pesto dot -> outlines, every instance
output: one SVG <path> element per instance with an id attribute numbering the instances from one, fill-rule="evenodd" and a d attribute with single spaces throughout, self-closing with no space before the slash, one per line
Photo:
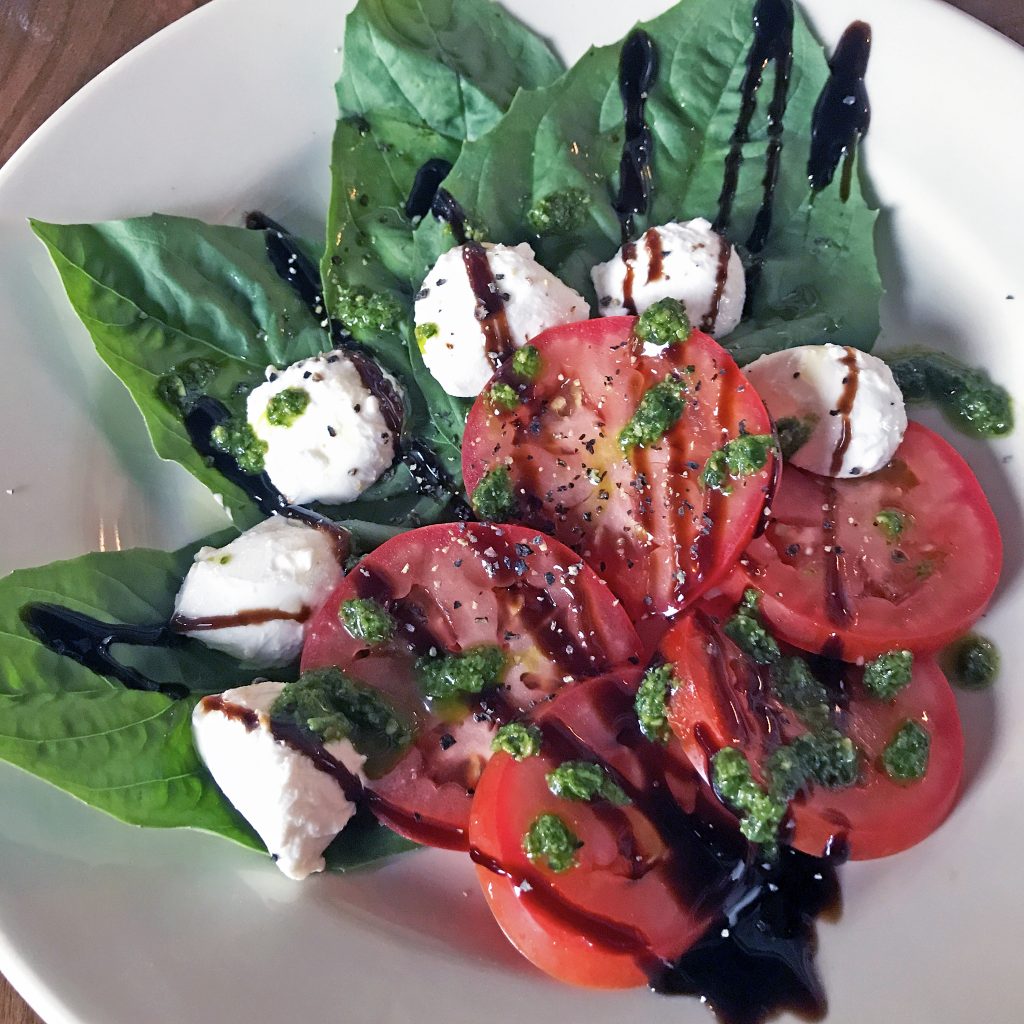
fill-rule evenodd
<path id="1" fill-rule="evenodd" d="M 364 335 L 382 332 L 396 332 L 400 330 L 405 319 L 402 307 L 394 297 L 387 293 L 374 293 L 348 286 L 338 285 L 335 290 L 334 314 L 348 330 L 357 335 Z"/>
<path id="2" fill-rule="evenodd" d="M 712 757 L 712 782 L 721 799 L 735 809 L 741 816 L 740 831 L 749 841 L 772 849 L 776 844 L 779 827 L 786 813 L 788 801 L 779 795 L 772 794 L 754 780 L 747 757 L 736 747 L 724 747 Z"/>
<path id="3" fill-rule="evenodd" d="M 550 193 L 537 201 L 527 212 L 526 219 L 531 228 L 538 234 L 568 234 L 578 230 L 585 222 L 591 200 L 590 195 L 579 187 L 568 187 Z"/>
<path id="4" fill-rule="evenodd" d="M 477 694 L 501 684 L 506 666 L 506 655 L 499 647 L 492 645 L 482 645 L 468 649 L 462 653 L 419 658 L 416 663 L 416 670 L 419 676 L 421 689 L 427 697 L 437 700 L 449 700 L 463 694 Z"/>
<path id="5" fill-rule="evenodd" d="M 642 733 L 650 740 L 666 744 L 670 736 L 667 714 L 667 704 L 670 693 L 680 685 L 675 677 L 671 666 L 667 664 L 647 670 L 637 691 L 635 699 L 635 709 Z"/>
<path id="6" fill-rule="evenodd" d="M 980 690 L 989 687 L 995 680 L 999 672 L 1000 660 L 998 651 L 992 642 L 977 634 L 969 634 L 952 645 L 943 660 L 954 683 L 967 690 Z"/>
<path id="7" fill-rule="evenodd" d="M 271 425 L 279 427 L 289 427 L 304 413 L 310 402 L 309 392 L 303 388 L 297 387 L 289 387 L 273 395 L 268 402 L 266 408 L 266 418 Z"/>
<path id="8" fill-rule="evenodd" d="M 782 458 L 788 462 L 810 438 L 814 428 L 815 420 L 809 417 L 800 418 L 794 417 L 783 417 L 777 421 L 776 426 Z"/>
<path id="9" fill-rule="evenodd" d="M 535 725 L 523 723 L 513 722 L 502 726 L 498 729 L 491 745 L 492 752 L 505 752 L 519 762 L 540 752 L 542 744 L 542 733 Z"/>
<path id="10" fill-rule="evenodd" d="M 375 646 L 385 643 L 394 635 L 396 624 L 394 618 L 383 605 L 372 599 L 357 599 L 343 601 L 339 610 L 339 617 L 350 635 L 357 639 L 362 639 Z"/>
<path id="11" fill-rule="evenodd" d="M 532 824 L 523 838 L 522 846 L 524 851 L 531 861 L 544 861 L 552 872 L 561 873 L 575 866 L 577 851 L 583 844 L 559 816 L 551 813 L 546 813 L 539 816 Z"/>
<path id="12" fill-rule="evenodd" d="M 628 453 L 633 447 L 648 447 L 660 441 L 677 422 L 685 409 L 685 394 L 688 388 L 681 379 L 670 375 L 646 391 L 631 418 L 619 434 L 619 445 Z"/>
<path id="13" fill-rule="evenodd" d="M 778 671 L 772 675 L 772 686 L 779 701 L 793 711 L 805 725 L 814 730 L 825 728 L 829 722 L 828 696 L 824 685 L 811 671 L 805 660 L 798 657 L 783 657 L 779 663 Z"/>
<path id="14" fill-rule="evenodd" d="M 907 525 L 907 516 L 898 510 L 889 508 L 880 510 L 873 520 L 873 525 L 882 532 L 885 537 L 891 541 L 898 539 L 903 533 Z"/>
<path id="15" fill-rule="evenodd" d="M 471 503 L 474 511 L 482 520 L 500 521 L 511 516 L 515 507 L 510 473 L 507 467 L 499 466 L 485 473 L 472 494 Z"/>
<path id="16" fill-rule="evenodd" d="M 741 603 L 736 612 L 725 624 L 724 632 L 741 650 L 759 664 L 772 664 L 779 661 L 781 653 L 776 641 L 761 624 L 759 609 L 760 598 L 756 590 L 748 588 L 745 592 Z"/>
<path id="17" fill-rule="evenodd" d="M 929 758 L 931 738 L 927 730 L 915 721 L 907 720 L 901 726 L 885 749 L 882 759 L 886 773 L 895 781 L 904 782 L 911 782 L 919 780 L 926 774 Z"/>
<path id="18" fill-rule="evenodd" d="M 585 802 L 599 799 L 618 805 L 623 805 L 631 802 L 628 796 L 619 785 L 612 780 L 604 768 L 599 765 L 583 761 L 569 761 L 560 765 L 545 776 L 550 792 L 555 796 L 570 800 Z"/>
<path id="19" fill-rule="evenodd" d="M 514 388 L 504 382 L 495 382 L 488 391 L 488 400 L 494 409 L 499 410 L 511 411 L 520 404 L 518 395 Z"/>
<path id="20" fill-rule="evenodd" d="M 663 347 L 685 341 L 691 333 L 691 326 L 685 307 L 679 300 L 669 297 L 657 301 L 647 308 L 639 318 L 634 328 L 634 333 L 639 340 L 648 344 Z"/>
<path id="21" fill-rule="evenodd" d="M 159 377 L 156 386 L 157 396 L 166 404 L 184 416 L 191 412 L 197 403 L 205 395 L 205 390 L 216 375 L 217 367 L 210 361 L 199 358 L 194 358 L 185 361 Z"/>
<path id="22" fill-rule="evenodd" d="M 232 457 L 242 472 L 251 475 L 258 475 L 264 471 L 264 458 L 268 448 L 267 443 L 258 438 L 247 421 L 239 418 L 233 418 L 226 423 L 219 424 L 211 430 L 210 441 L 214 448 Z"/>
<path id="23" fill-rule="evenodd" d="M 804 770 L 807 780 L 829 789 L 841 789 L 854 785 L 860 777 L 860 754 L 853 740 L 831 727 L 799 736 L 789 744 L 789 748 Z"/>
<path id="24" fill-rule="evenodd" d="M 337 668 L 325 668 L 305 672 L 294 682 L 287 684 L 271 706 L 270 715 L 272 719 L 288 721 L 303 726 L 326 743 L 348 738 L 364 753 L 370 753 L 364 747 L 379 749 L 383 747 L 402 748 L 412 741 L 412 730 L 378 691 L 360 686 Z"/>
<path id="25" fill-rule="evenodd" d="M 415 327 L 414 334 L 419 350 L 422 354 L 425 350 L 427 341 L 439 334 L 439 327 L 437 323 L 431 322 L 419 324 Z"/>
<path id="26" fill-rule="evenodd" d="M 882 700 L 891 701 L 910 683 L 913 666 L 913 653 L 908 650 L 894 650 L 879 656 L 866 664 L 863 677 L 863 684 L 870 694 Z"/>
<path id="27" fill-rule="evenodd" d="M 541 357 L 538 349 L 532 345 L 526 345 L 516 350 L 512 357 L 511 365 L 513 373 L 524 380 L 532 382 L 538 377 L 541 369 Z"/>
<path id="28" fill-rule="evenodd" d="M 769 455 L 775 448 L 774 438 L 770 435 L 759 435 L 741 434 L 710 455 L 701 474 L 701 484 L 707 488 L 718 490 L 725 494 L 731 493 L 731 488 L 728 483 L 728 479 L 738 479 L 758 472 L 765 467 Z"/>

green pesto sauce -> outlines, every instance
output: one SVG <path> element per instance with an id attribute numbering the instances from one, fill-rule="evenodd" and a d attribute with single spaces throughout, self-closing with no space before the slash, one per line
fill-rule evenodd
<path id="1" fill-rule="evenodd" d="M 685 395 L 687 388 L 683 381 L 673 376 L 668 376 L 645 392 L 632 417 L 619 434 L 619 444 L 627 453 L 636 446 L 649 447 L 661 440 L 680 418 L 685 408 Z"/>
<path id="2" fill-rule="evenodd" d="M 377 691 L 361 687 L 338 669 L 332 667 L 308 671 L 302 674 L 297 681 L 287 684 L 270 709 L 271 718 L 293 722 L 308 729 L 326 743 L 348 738 L 361 753 L 374 757 L 392 755 L 409 744 L 413 737 L 412 729 Z"/>
<path id="3" fill-rule="evenodd" d="M 231 456 L 243 472 L 250 475 L 257 475 L 263 472 L 265 455 L 267 451 L 267 444 L 256 436 L 250 424 L 245 420 L 238 418 L 233 418 L 226 423 L 219 424 L 211 430 L 210 439 L 212 445 L 218 450 Z"/>
<path id="4" fill-rule="evenodd" d="M 1012 431 L 1014 423 L 1012 400 L 1005 388 L 993 382 L 985 371 L 970 367 L 943 353 L 925 350 L 890 355 L 887 361 L 906 401 L 911 404 L 929 403 L 938 405 L 952 424 L 965 433 L 980 437 L 995 437 L 1007 435 Z"/>
<path id="5" fill-rule="evenodd" d="M 773 451 L 776 443 L 771 435 L 756 435 L 744 434 L 729 441 L 721 448 L 711 454 L 708 459 L 701 475 L 701 482 L 704 487 L 718 490 L 725 494 L 731 494 L 731 488 L 728 484 L 728 479 L 736 479 L 756 473 L 765 468 L 769 453 Z"/>
<path id="6" fill-rule="evenodd" d="M 266 411 L 267 420 L 271 425 L 279 427 L 289 427 L 304 413 L 310 402 L 310 396 L 308 391 L 300 387 L 289 387 L 273 395 L 267 404 Z"/>
<path id="7" fill-rule="evenodd" d="M 879 699 L 890 702 L 910 683 L 913 666 L 913 653 L 908 650 L 894 650 L 881 655 L 866 664 L 863 677 L 863 683 L 868 692 Z"/>
<path id="8" fill-rule="evenodd" d="M 373 599 L 357 599 L 344 600 L 339 609 L 339 618 L 351 636 L 365 641 L 372 646 L 383 644 L 393 637 L 396 627 L 395 620 L 385 607 Z"/>
<path id="9" fill-rule="evenodd" d="M 500 465 L 484 474 L 471 496 L 471 504 L 475 513 L 483 520 L 500 521 L 509 517 L 514 509 L 514 502 L 511 478 L 508 468 Z"/>
<path id="10" fill-rule="evenodd" d="M 810 438 L 816 422 L 816 418 L 808 417 L 799 418 L 795 417 L 783 417 L 777 421 L 776 426 L 782 458 L 786 461 L 790 460 L 800 448 L 804 446 Z"/>
<path id="11" fill-rule="evenodd" d="M 416 663 L 421 689 L 427 697 L 436 700 L 450 700 L 462 694 L 477 694 L 502 682 L 506 666 L 506 655 L 499 647 L 491 645 L 481 645 L 456 654 L 419 658 Z"/>
<path id="12" fill-rule="evenodd" d="M 742 751 L 733 747 L 727 747 L 718 751 L 712 758 L 712 782 L 722 800 L 733 807 L 740 815 L 740 831 L 749 841 L 771 849 L 775 848 L 779 827 L 786 813 L 788 801 L 780 796 L 771 793 L 753 779 L 749 763 Z"/>
<path id="13" fill-rule="evenodd" d="M 584 802 L 595 800 L 603 800 L 616 805 L 625 805 L 631 802 L 628 796 L 618 784 L 613 781 L 602 766 L 584 761 L 567 761 L 545 775 L 550 792 L 557 797 L 569 800 Z"/>
<path id="14" fill-rule="evenodd" d="M 894 541 L 902 535 L 908 525 L 906 514 L 896 509 L 881 509 L 874 519 L 872 524 L 890 541 Z"/>
<path id="15" fill-rule="evenodd" d="M 338 286 L 335 291 L 334 314 L 352 333 L 399 332 L 405 319 L 402 307 L 394 297 L 386 293 L 373 293 L 346 286 Z"/>
<path id="16" fill-rule="evenodd" d="M 667 743 L 669 738 L 669 727 L 667 715 L 667 705 L 669 696 L 679 685 L 671 666 L 666 664 L 658 667 L 649 669 L 645 674 L 636 693 L 635 708 L 641 730 L 645 737 L 656 742 Z"/>
<path id="17" fill-rule="evenodd" d="M 926 774 L 929 759 L 931 738 L 927 730 L 916 721 L 908 720 L 901 726 L 885 749 L 882 759 L 884 768 L 889 777 L 898 782 L 911 782 L 919 780 Z"/>
<path id="18" fill-rule="evenodd" d="M 542 364 L 541 357 L 538 349 L 532 345 L 525 345 L 514 352 L 511 362 L 512 372 L 525 381 L 532 382 L 539 376 Z"/>
<path id="19" fill-rule="evenodd" d="M 779 701 L 795 712 L 800 720 L 811 730 L 825 729 L 830 719 L 827 691 L 819 679 L 813 674 L 805 661 L 798 657 L 783 657 L 779 663 L 776 671 L 772 673 L 772 687 Z"/>
<path id="20" fill-rule="evenodd" d="M 568 187 L 550 193 L 537 201 L 526 214 L 527 221 L 532 229 L 538 234 L 568 234 L 580 229 L 586 220 L 592 197 L 584 190 L 577 187 Z"/>
<path id="21" fill-rule="evenodd" d="M 206 394 L 205 390 L 217 374 L 216 364 L 201 358 L 193 358 L 185 361 L 159 377 L 156 384 L 156 392 L 160 400 L 184 416 L 190 413 L 198 402 Z"/>
<path id="22" fill-rule="evenodd" d="M 531 861 L 537 862 L 544 861 L 551 871 L 558 873 L 564 872 L 576 864 L 576 852 L 583 844 L 558 815 L 546 813 L 539 816 L 532 824 L 523 838 L 522 848 Z"/>
<path id="23" fill-rule="evenodd" d="M 725 624 L 724 631 L 737 647 L 759 664 L 767 665 L 777 663 L 781 656 L 778 644 L 762 625 L 759 613 L 759 594 L 754 589 L 747 589 L 736 612 Z"/>
<path id="24" fill-rule="evenodd" d="M 969 690 L 980 690 L 989 687 L 999 675 L 1000 657 L 997 649 L 991 641 L 977 634 L 969 634 L 961 638 L 948 648 L 943 657 L 943 664 L 953 682 L 960 687 Z"/>
<path id="25" fill-rule="evenodd" d="M 496 410 L 512 411 L 520 404 L 518 395 L 514 388 L 504 382 L 495 382 L 488 391 L 488 399 L 492 407 Z"/>
<path id="26" fill-rule="evenodd" d="M 539 729 L 535 725 L 517 722 L 513 722 L 502 726 L 498 729 L 491 745 L 492 751 L 496 753 L 501 752 L 507 753 L 519 762 L 540 752 L 542 744 L 542 735 Z"/>
<path id="27" fill-rule="evenodd" d="M 427 341 L 439 334 L 439 324 L 432 322 L 427 322 L 416 326 L 414 332 L 415 339 L 421 354 L 425 352 Z"/>
<path id="28" fill-rule="evenodd" d="M 686 308 L 679 300 L 669 297 L 654 302 L 639 318 L 634 328 L 634 334 L 642 342 L 662 347 L 686 341 L 692 331 Z"/>

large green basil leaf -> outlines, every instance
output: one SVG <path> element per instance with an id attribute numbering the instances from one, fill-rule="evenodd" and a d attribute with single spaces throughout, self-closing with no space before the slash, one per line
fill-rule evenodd
<path id="1" fill-rule="evenodd" d="M 235 523 L 244 528 L 263 518 L 247 495 L 205 462 L 191 444 L 179 411 L 158 396 L 159 378 L 190 360 L 200 359 L 217 369 L 203 390 L 235 411 L 244 412 L 244 394 L 262 380 L 267 365 L 283 366 L 331 348 L 331 338 L 287 281 L 282 280 L 266 255 L 264 232 L 210 225 L 184 217 L 154 216 L 95 224 L 59 225 L 33 221 L 33 229 L 48 247 L 75 310 L 91 334 L 98 353 L 130 391 L 145 420 L 156 451 L 161 457 L 179 462 L 223 500 Z M 409 527 L 440 518 L 448 502 L 418 493 L 407 468 L 399 463 L 354 503 L 324 510 L 329 514 Z M 404 359 L 404 346 L 398 345 L 398 360 Z"/>
<path id="2" fill-rule="evenodd" d="M 33 569 L 16 571 L 0 582 L 0 758 L 28 771 L 125 822 L 152 827 L 191 827 L 212 832 L 253 848 L 263 849 L 257 836 L 220 793 L 193 749 L 190 720 L 195 698 L 176 701 L 160 694 L 129 690 L 48 649 L 31 634 L 21 619 L 21 610 L 29 602 L 55 602 L 104 620 L 134 623 L 160 623 L 169 619 L 177 590 L 199 544 L 171 553 L 142 549 L 94 554 Z M 172 649 L 150 648 L 124 649 L 124 658 L 155 679 L 185 682 L 198 695 L 250 682 L 255 672 L 193 640 Z M 342 833 L 329 850 L 331 868 L 342 869 L 386 856 L 410 845 L 368 818 Z M 223 544 L 234 532 L 210 539 L 209 544 Z M 362 535 L 363 546 L 372 547 L 372 536 Z"/>
<path id="3" fill-rule="evenodd" d="M 619 44 L 591 50 L 553 86 L 519 94 L 502 120 L 485 137 L 465 144 L 446 185 L 475 220 L 485 224 L 494 242 L 531 241 L 541 262 L 593 300 L 589 269 L 612 256 L 619 243 L 619 226 L 613 206 L 623 139 L 623 111 L 618 84 Z M 764 252 L 765 266 L 749 318 L 726 340 L 741 362 L 792 345 L 833 340 L 869 349 L 877 336 L 880 287 L 872 238 L 877 214 L 866 203 L 857 180 L 844 203 L 836 185 L 812 198 L 806 175 L 813 107 L 829 72 L 825 55 L 797 9 L 793 44 L 794 56 L 772 230 Z M 725 162 L 740 105 L 740 87 L 752 38 L 753 0 L 687 0 L 645 25 L 658 49 L 659 71 L 648 101 L 646 118 L 654 134 L 652 207 L 645 226 L 699 216 L 715 219 Z M 765 75 L 743 160 L 729 235 L 740 244 L 747 237 L 761 202 L 768 129 L 766 108 L 774 83 L 774 64 Z M 588 199 L 583 226 L 567 235 L 535 235 L 526 214 L 537 201 L 566 188 L 580 189 Z M 428 259 L 451 243 L 438 225 L 424 221 L 419 230 L 419 247 Z"/>
<path id="4" fill-rule="evenodd" d="M 461 437 L 469 402 L 448 396 L 426 370 L 412 336 L 412 297 L 427 269 L 419 259 L 404 205 L 418 169 L 431 157 L 454 162 L 465 139 L 476 139 L 495 124 L 520 88 L 533 88 L 553 82 L 562 67 L 546 43 L 490 0 L 361 0 L 346 21 L 343 73 L 337 87 L 340 115 L 333 143 L 331 200 L 322 276 L 327 307 L 396 374 L 417 383 L 411 391 L 411 432 L 429 442 L 456 483 L 461 481 Z M 387 309 L 392 315 L 371 319 L 350 315 L 362 305 Z"/>

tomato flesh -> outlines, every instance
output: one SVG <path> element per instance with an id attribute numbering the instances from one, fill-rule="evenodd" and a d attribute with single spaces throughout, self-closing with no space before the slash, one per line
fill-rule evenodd
<path id="1" fill-rule="evenodd" d="M 638 656 L 639 641 L 624 611 L 604 583 L 571 552 L 556 541 L 523 527 L 460 523 L 426 527 L 403 534 L 385 543 L 358 563 L 312 620 L 302 658 L 303 670 L 337 665 L 356 680 L 380 690 L 415 726 L 416 741 L 392 769 L 370 784 L 370 803 L 378 817 L 406 837 L 432 845 L 464 850 L 472 793 L 487 759 L 497 722 L 533 707 L 570 681 L 595 675 Z M 481 645 L 500 647 L 507 659 L 501 686 L 442 706 L 423 697 L 416 665 L 418 658 L 460 653 Z M 342 602 L 356 598 L 374 598 L 398 621 L 394 638 L 376 647 L 351 635 L 338 616 Z"/>
<path id="2" fill-rule="evenodd" d="M 870 658 L 899 647 L 934 652 L 960 635 L 981 615 L 998 582 L 1003 551 L 997 521 L 975 476 L 963 458 L 937 434 L 912 421 L 889 467 L 862 479 L 831 480 L 787 465 L 771 507 L 771 519 L 763 536 L 753 541 L 726 588 L 734 598 L 748 585 L 762 592 L 761 613 L 774 633 L 801 649 L 828 652 L 847 659 Z M 885 520 L 898 523 L 901 531 L 893 537 L 884 529 Z"/>
<path id="3" fill-rule="evenodd" d="M 818 666 L 820 679 L 832 674 L 830 693 L 838 694 L 833 716 L 836 726 L 853 740 L 861 754 L 860 780 L 851 787 L 836 790 L 812 785 L 792 802 L 784 841 L 801 851 L 819 857 L 844 845 L 852 859 L 872 859 L 905 850 L 924 839 L 943 822 L 955 802 L 963 766 L 963 739 L 954 693 L 933 658 L 916 657 L 911 680 L 892 702 L 882 701 L 863 688 L 861 667 L 836 663 Z M 708 780 L 712 754 L 728 745 L 745 752 L 756 773 L 779 744 L 807 731 L 793 712 L 775 698 L 766 671 L 758 668 L 722 631 L 722 617 L 700 607 L 672 628 L 663 640 L 662 651 L 681 683 L 670 700 L 670 724 L 695 768 Z M 895 782 L 882 768 L 882 753 L 902 724 L 909 720 L 921 724 L 931 736 L 927 773 L 915 782 Z"/>
<path id="4" fill-rule="evenodd" d="M 729 494 L 702 485 L 700 477 L 710 455 L 741 434 L 771 434 L 771 425 L 765 406 L 726 351 L 707 335 L 694 330 L 686 341 L 648 355 L 633 333 L 635 317 L 609 317 L 549 329 L 533 341 L 541 356 L 538 380 L 524 386 L 509 364 L 498 370 L 493 382 L 515 385 L 521 402 L 512 410 L 495 406 L 486 387 L 472 408 L 464 434 L 463 473 L 470 495 L 486 472 L 504 466 L 511 475 L 517 520 L 549 532 L 583 556 L 620 598 L 651 650 L 673 616 L 729 572 L 758 525 L 775 465 L 771 454 L 762 470 L 727 482 Z M 661 440 L 624 451 L 618 439 L 648 389 L 671 376 L 685 384 L 685 410 Z"/>
<path id="5" fill-rule="evenodd" d="M 568 688 L 533 716 L 543 735 L 540 753 L 518 762 L 506 754 L 496 755 L 485 769 L 474 800 L 470 826 L 471 850 L 487 901 L 508 938 L 536 966 L 565 982 L 593 987 L 622 988 L 647 984 L 651 970 L 678 957 L 699 937 L 719 911 L 729 870 L 695 834 L 692 820 L 677 807 L 665 784 L 665 776 L 680 770 L 661 747 L 643 739 L 630 712 L 638 674 L 599 677 Z M 546 779 L 547 773 L 568 759 L 602 764 L 630 795 L 631 803 L 617 806 L 605 800 L 579 801 L 553 795 Z M 557 873 L 541 860 L 531 861 L 523 849 L 523 837 L 540 814 L 556 814 L 581 842 L 573 866 Z"/>

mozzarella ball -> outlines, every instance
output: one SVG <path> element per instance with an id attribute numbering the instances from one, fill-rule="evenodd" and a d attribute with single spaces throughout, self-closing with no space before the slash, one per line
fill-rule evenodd
<path id="1" fill-rule="evenodd" d="M 258 833 L 280 869 L 289 878 L 300 880 L 325 868 L 324 850 L 349 822 L 357 809 L 334 776 L 317 768 L 309 756 L 273 736 L 269 715 L 270 709 L 286 684 L 266 680 L 201 699 L 194 709 L 192 719 L 193 737 L 197 751 L 224 795 Z M 362 770 L 365 759 L 346 738 L 323 745 L 327 752 L 365 783 Z"/>
<path id="2" fill-rule="evenodd" d="M 367 388 L 355 363 L 342 352 L 330 352 L 294 363 L 281 371 L 269 366 L 266 382 L 253 389 L 247 400 L 247 418 L 255 435 L 267 445 L 263 463 L 270 480 L 291 504 L 315 503 L 342 504 L 354 500 L 389 468 L 395 457 L 397 440 L 383 413 L 378 397 Z M 388 383 L 397 388 L 394 380 L 385 374 Z"/>
<path id="3" fill-rule="evenodd" d="M 787 461 L 816 474 L 844 478 L 868 475 L 887 465 L 901 442 L 908 423 L 903 397 L 887 364 L 877 357 L 852 348 L 830 344 L 801 346 L 762 356 L 745 367 L 746 374 L 784 434 L 792 427 L 805 439 Z M 848 441 L 843 452 L 844 432 Z M 848 405 L 848 418 L 843 414 Z"/>
<path id="4" fill-rule="evenodd" d="M 485 348 L 485 335 L 478 315 L 479 303 L 472 287 L 463 256 L 464 246 L 456 246 L 441 256 L 426 277 L 415 303 L 416 334 L 427 368 L 450 396 L 476 397 L 496 368 Z M 535 261 L 533 249 L 525 243 L 514 246 L 484 244 L 486 258 L 502 300 L 513 346 L 520 347 L 550 327 L 588 319 L 591 307 L 579 294 Z"/>
<path id="5" fill-rule="evenodd" d="M 289 664 L 299 656 L 304 639 L 305 624 L 343 577 L 336 540 L 325 532 L 294 520 L 274 516 L 250 529 L 222 548 L 201 547 L 176 597 L 172 627 L 251 666 L 266 667 Z"/>
<path id="6" fill-rule="evenodd" d="M 720 339 L 740 323 L 745 299 L 745 276 L 743 266 L 735 247 L 714 231 L 707 219 L 697 218 L 686 222 L 674 222 L 649 229 L 637 242 L 624 245 L 610 261 L 596 266 L 590 271 L 602 316 L 640 315 L 653 303 L 665 298 L 675 298 L 684 304 L 693 327 Z M 627 301 L 627 277 L 630 281 L 631 306 Z M 725 276 L 721 278 L 723 257 L 728 259 L 724 266 Z"/>

